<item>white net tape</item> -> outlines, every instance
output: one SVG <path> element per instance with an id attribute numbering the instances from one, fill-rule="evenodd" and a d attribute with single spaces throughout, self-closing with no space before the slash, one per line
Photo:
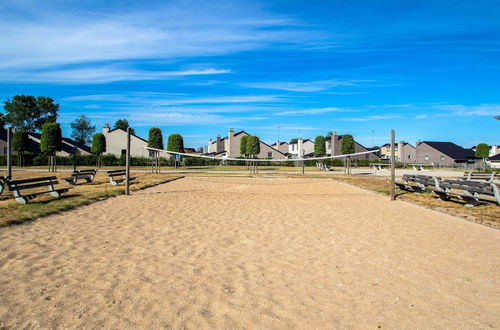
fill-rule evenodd
<path id="1" fill-rule="evenodd" d="M 184 153 L 177 152 L 159 149 L 143 147 L 148 150 L 182 156 L 200 158 L 214 160 L 242 161 L 265 162 L 284 162 L 297 161 L 322 160 L 342 158 L 352 157 L 356 156 L 365 155 L 373 153 L 380 151 L 379 149 L 362 152 L 330 156 L 317 157 L 301 158 L 297 158 L 293 159 L 289 158 L 280 159 L 272 158 L 267 158 L 263 159 L 255 158 L 247 159 L 249 158 L 240 158 L 222 157 L 218 157 L 203 155 Z"/>

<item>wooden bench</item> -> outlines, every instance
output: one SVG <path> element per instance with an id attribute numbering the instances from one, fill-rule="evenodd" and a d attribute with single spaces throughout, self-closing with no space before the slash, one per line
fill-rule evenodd
<path id="1" fill-rule="evenodd" d="M 369 166 L 373 168 L 375 170 L 382 170 L 384 166 L 386 170 L 388 170 L 390 166 L 390 164 L 380 163 L 370 163 Z"/>
<path id="2" fill-rule="evenodd" d="M 120 183 L 125 181 L 126 179 L 126 170 L 124 169 L 120 169 L 122 170 L 113 170 L 107 171 L 109 178 L 110 182 L 112 185 L 116 186 Z M 131 181 L 135 180 L 135 177 L 130 177 L 129 180 Z"/>
<path id="3" fill-rule="evenodd" d="M 52 176 L 50 177 L 41 177 L 28 179 L 12 180 L 6 180 L 6 184 L 8 187 L 9 191 L 12 191 L 16 201 L 21 204 L 25 204 L 29 201 L 43 194 L 48 193 L 54 197 L 59 198 L 63 193 L 67 192 L 71 188 L 65 188 L 55 189 L 54 185 L 58 184 L 57 177 Z M 48 187 L 48 190 L 29 193 L 28 194 L 24 193 L 25 190 L 39 187 Z"/>
<path id="4" fill-rule="evenodd" d="M 466 181 L 475 180 L 484 180 L 488 182 L 492 182 L 496 179 L 500 178 L 498 174 L 494 172 L 490 173 L 470 172 L 465 172 L 462 180 L 468 180 Z"/>
<path id="5" fill-rule="evenodd" d="M 437 184 L 434 187 L 429 189 L 439 196 L 439 199 L 447 201 L 451 199 L 452 195 L 466 202 L 465 206 L 472 207 L 478 204 L 480 200 L 492 202 L 491 196 L 500 207 L 500 193 L 497 185 L 493 183 L 467 180 L 446 179 L 435 183 Z M 491 198 L 484 198 L 487 196 Z"/>
<path id="6" fill-rule="evenodd" d="M 435 187 L 436 183 L 442 179 L 439 177 L 422 175 L 410 174 L 405 174 L 400 181 L 396 181 L 395 183 L 400 189 L 410 191 L 418 192 L 422 192 L 428 189 L 428 187 Z"/>
<path id="7" fill-rule="evenodd" d="M 63 179 L 72 185 L 76 185 L 77 181 L 81 179 L 86 180 L 87 184 L 93 181 L 95 176 L 97 172 L 97 169 L 88 169 L 86 170 L 77 170 L 73 171 L 70 177 L 64 178 Z"/>

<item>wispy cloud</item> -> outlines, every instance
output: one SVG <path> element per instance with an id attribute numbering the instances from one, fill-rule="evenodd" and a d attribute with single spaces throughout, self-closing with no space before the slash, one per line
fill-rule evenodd
<path id="1" fill-rule="evenodd" d="M 157 71 L 152 71 L 129 69 L 112 66 L 99 67 L 72 69 L 36 71 L 28 73 L 20 71 L 12 72 L 7 71 L 0 77 L 0 81 L 35 82 L 57 83 L 88 84 L 92 84 L 107 83 L 119 81 L 136 81 L 161 80 L 192 76 L 209 75 L 226 74 L 232 71 L 228 69 L 220 69 L 210 68 L 198 70 Z"/>
<path id="2" fill-rule="evenodd" d="M 159 79 L 176 75 L 169 73 L 136 72 L 129 70 L 103 69 L 102 64 L 138 60 L 161 60 L 174 61 L 180 58 L 220 55 L 265 47 L 276 42 L 293 45 L 314 44 L 324 37 L 319 33 L 306 29 L 292 19 L 267 13 L 257 5 L 232 1 L 212 3 L 209 7 L 203 3 L 175 1 L 167 2 L 150 7 L 128 4 L 110 3 L 107 8 L 81 8 L 77 5 L 63 2 L 53 3 L 49 2 L 23 1 L 22 4 L 2 3 L 0 15 L 0 46 L 0 69 L 10 81 L 28 81 L 29 75 L 17 75 L 13 73 L 22 71 L 36 74 L 32 81 L 84 81 L 95 79 L 99 82 L 126 80 Z M 208 69 L 204 72 L 179 72 L 178 75 L 228 73 L 217 69 Z M 60 69 L 69 65 L 85 65 L 85 68 Z"/>
<path id="3" fill-rule="evenodd" d="M 450 105 L 442 105 L 434 107 L 439 110 L 444 110 L 445 112 L 440 115 L 461 116 L 495 116 L 500 115 L 500 104 L 490 104 L 468 105 L 460 105 L 452 104 Z"/>
<path id="4" fill-rule="evenodd" d="M 281 116 L 302 115 L 316 115 L 334 112 L 340 112 L 338 113 L 347 112 L 356 112 L 356 110 L 342 108 L 330 107 L 325 107 L 327 108 L 322 108 L 302 109 L 292 110 L 277 112 L 276 115 Z"/>
<path id="5" fill-rule="evenodd" d="M 322 81 L 302 82 L 269 82 L 249 83 L 243 84 L 243 86 L 252 88 L 267 89 L 279 90 L 295 92 L 317 92 L 326 90 L 331 88 L 344 86 L 355 86 L 363 82 L 368 82 L 371 80 L 320 80 Z"/>
<path id="6" fill-rule="evenodd" d="M 397 115 L 370 115 L 372 116 L 361 117 L 341 118 L 338 120 L 345 121 L 358 122 L 362 122 L 376 120 L 383 120 L 401 118 L 401 116 Z"/>

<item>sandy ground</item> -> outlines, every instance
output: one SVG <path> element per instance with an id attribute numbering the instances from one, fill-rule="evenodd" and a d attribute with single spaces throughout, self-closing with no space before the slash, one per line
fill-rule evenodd
<path id="1" fill-rule="evenodd" d="M 145 328 L 227 328 L 500 328 L 500 231 L 398 201 L 390 202 L 386 197 L 330 180 L 297 179 L 187 178 L 125 196 L 118 197 L 29 223 L 0 229 L 0 325 L 9 328 L 66 328 L 70 327 Z"/>

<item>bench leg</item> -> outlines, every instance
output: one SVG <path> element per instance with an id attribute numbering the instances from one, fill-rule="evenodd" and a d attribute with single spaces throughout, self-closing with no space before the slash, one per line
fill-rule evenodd
<path id="1" fill-rule="evenodd" d="M 58 198 L 62 195 L 57 191 L 52 191 L 51 190 L 50 195 L 56 198 Z"/>
<path id="2" fill-rule="evenodd" d="M 458 197 L 466 202 L 465 206 L 468 207 L 473 207 L 479 204 L 479 195 L 475 194 L 474 195 L 470 194 L 471 195 L 465 194 L 467 195 L 459 196 Z"/>
<path id="3" fill-rule="evenodd" d="M 27 204 L 29 200 L 27 197 L 23 196 L 20 195 L 18 191 L 14 191 L 14 197 L 16 201 L 20 204 Z"/>
<path id="4" fill-rule="evenodd" d="M 438 199 L 442 201 L 448 201 L 450 200 L 450 196 L 449 193 L 445 192 L 433 191 L 434 193 L 438 195 Z"/>

